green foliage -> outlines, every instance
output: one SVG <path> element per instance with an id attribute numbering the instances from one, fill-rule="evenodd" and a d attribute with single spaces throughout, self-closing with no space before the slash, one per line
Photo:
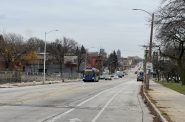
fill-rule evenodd
<path id="1" fill-rule="evenodd" d="M 75 54 L 77 55 L 78 59 L 78 68 L 77 69 L 79 73 L 80 71 L 80 67 L 83 62 L 85 62 L 86 54 L 86 50 L 84 46 L 82 45 L 80 49 L 79 48 L 78 46 L 76 49 L 76 53 Z"/>
<path id="2" fill-rule="evenodd" d="M 86 52 L 86 50 L 84 46 L 82 44 L 80 52 L 81 54 L 85 54 Z"/>
<path id="3" fill-rule="evenodd" d="M 109 69 L 111 73 L 115 72 L 116 68 L 117 70 L 118 64 L 118 60 L 117 55 L 115 51 L 113 51 L 109 56 L 107 61 L 108 63 Z"/>

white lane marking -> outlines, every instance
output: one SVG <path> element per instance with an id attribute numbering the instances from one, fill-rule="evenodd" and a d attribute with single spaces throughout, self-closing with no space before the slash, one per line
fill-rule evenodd
<path id="1" fill-rule="evenodd" d="M 120 84 L 114 87 L 107 89 L 103 91 L 102 91 L 94 96 L 90 98 L 89 98 L 86 100 L 77 105 L 77 107 L 79 107 L 86 103 L 87 102 L 93 99 L 107 91 L 114 88 L 118 87 L 124 83 Z M 48 120 L 47 122 L 54 122 L 63 116 L 64 116 L 75 110 L 75 108 L 71 108 L 73 109 L 70 109 L 67 111 L 61 114 L 57 115 L 54 117 Z"/>
<path id="2" fill-rule="evenodd" d="M 69 122 L 80 122 L 82 121 L 78 118 L 73 118 L 75 119 L 70 119 Z"/>
<path id="3" fill-rule="evenodd" d="M 93 119 L 91 122 L 96 122 L 99 117 L 100 117 L 103 112 L 113 100 L 122 90 L 123 89 L 120 90 L 109 99 L 109 100 L 103 107 L 99 112 Z"/>
<path id="4" fill-rule="evenodd" d="M 46 121 L 49 122 L 54 122 L 60 118 L 62 117 L 60 116 L 63 116 L 75 110 L 74 108 L 71 109 L 65 112 L 54 117 L 50 120 Z"/>

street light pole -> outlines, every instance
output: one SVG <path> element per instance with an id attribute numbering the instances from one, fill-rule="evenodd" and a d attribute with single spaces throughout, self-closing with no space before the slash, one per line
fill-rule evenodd
<path id="1" fill-rule="evenodd" d="M 153 38 L 153 31 L 154 17 L 154 13 L 152 13 L 151 29 L 150 38 L 149 52 L 149 61 L 152 62 L 152 48 L 153 44 L 152 46 Z"/>
<path id="2" fill-rule="evenodd" d="M 59 31 L 57 30 L 50 30 L 52 31 L 45 32 L 45 38 L 44 51 L 44 72 L 43 70 L 44 75 L 43 84 L 45 84 L 45 82 L 46 76 L 45 78 L 46 70 L 45 72 L 46 68 L 46 38 L 47 34 L 52 33 L 50 32 Z"/>
<path id="3" fill-rule="evenodd" d="M 151 13 L 145 10 L 141 9 L 132 9 L 135 10 L 142 11 L 148 14 L 152 17 L 151 24 L 150 38 L 149 49 L 149 58 L 146 58 L 149 60 L 147 62 L 151 64 L 152 62 L 152 47 L 153 43 L 152 45 L 153 37 L 153 32 L 154 18 L 154 13 L 151 14 Z M 150 68 L 147 73 L 147 68 L 145 74 L 146 75 L 145 78 L 145 84 L 146 82 L 145 86 L 148 91 L 149 89 L 149 84 L 150 72 Z"/>
<path id="4" fill-rule="evenodd" d="M 46 57 L 46 35 L 47 33 L 45 31 L 45 39 L 44 52 L 44 76 L 43 85 L 45 82 L 45 69 Z"/>

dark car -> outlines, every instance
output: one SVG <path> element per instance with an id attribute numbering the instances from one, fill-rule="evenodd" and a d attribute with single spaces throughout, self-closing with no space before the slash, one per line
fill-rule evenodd
<path id="1" fill-rule="evenodd" d="M 144 73 L 143 72 L 139 72 L 137 75 L 137 81 L 143 81 L 144 79 Z"/>

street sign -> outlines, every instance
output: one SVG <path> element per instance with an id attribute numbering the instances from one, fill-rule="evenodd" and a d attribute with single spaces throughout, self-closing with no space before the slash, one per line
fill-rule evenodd
<path id="1" fill-rule="evenodd" d="M 149 62 L 147 62 L 146 65 L 146 69 L 149 70 L 153 70 L 153 64 Z"/>

